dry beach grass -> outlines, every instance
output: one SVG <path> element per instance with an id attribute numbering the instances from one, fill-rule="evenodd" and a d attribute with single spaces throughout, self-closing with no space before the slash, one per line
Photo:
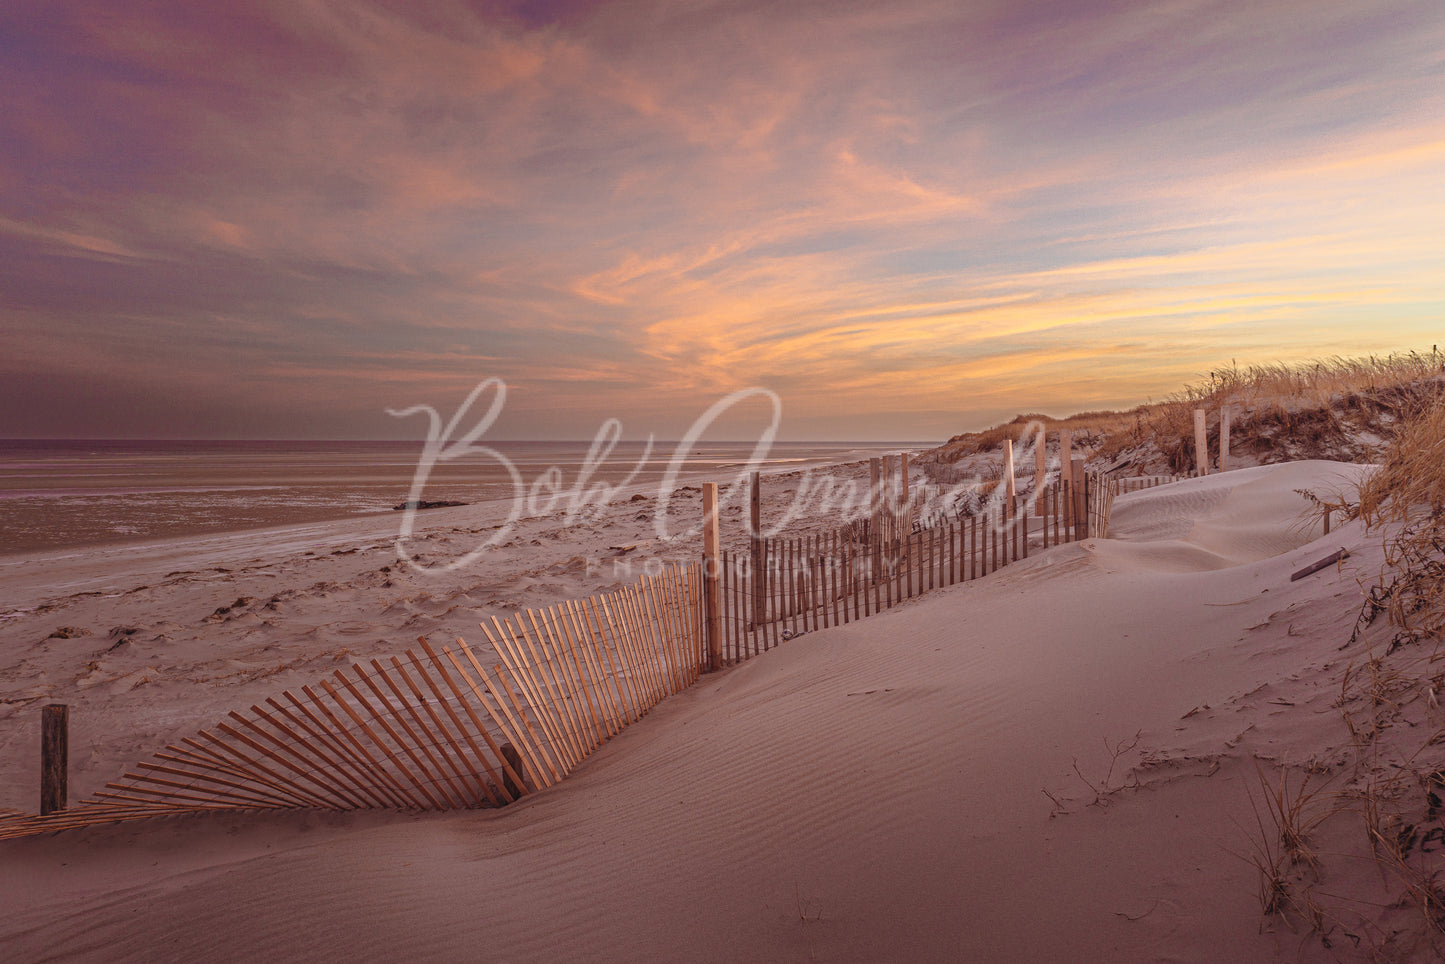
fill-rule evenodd
<path id="1" fill-rule="evenodd" d="M 1208 373 L 1207 379 L 1163 399 L 1125 411 L 1085 412 L 1061 418 L 1029 413 L 984 431 L 957 435 L 932 453 L 939 462 L 956 463 L 974 454 L 995 452 L 1006 438 L 1018 442 L 1030 424 L 1042 424 L 1051 433 L 1064 428 L 1102 464 L 1126 461 L 1142 470 L 1184 473 L 1194 467 L 1193 410 L 1201 407 L 1215 414 L 1225 406 L 1232 408 L 1231 451 L 1238 465 L 1316 458 L 1350 461 L 1377 461 L 1397 427 L 1437 389 L 1445 375 L 1445 355 L 1432 348 L 1428 353 L 1414 352 L 1356 358 L 1338 357 L 1303 363 L 1224 367 Z M 1218 421 L 1210 427 L 1210 450 L 1218 451 Z"/>
<path id="2" fill-rule="evenodd" d="M 1357 955 L 1370 960 L 1439 959 L 1445 955 L 1445 718 L 1438 704 L 1445 678 L 1440 640 L 1445 621 L 1445 395 L 1436 389 L 1414 396 L 1380 465 L 1350 492 L 1316 501 L 1344 516 L 1360 518 L 1381 544 L 1382 565 L 1374 579 L 1361 577 L 1364 599 L 1352 634 L 1340 645 L 1353 655 L 1340 671 L 1337 705 L 1349 734 L 1348 752 L 1333 761 L 1282 762 L 1259 772 L 1260 808 L 1256 802 L 1249 858 L 1260 874 L 1260 907 L 1267 918 L 1300 930 L 1304 947 L 1328 957 Z"/>

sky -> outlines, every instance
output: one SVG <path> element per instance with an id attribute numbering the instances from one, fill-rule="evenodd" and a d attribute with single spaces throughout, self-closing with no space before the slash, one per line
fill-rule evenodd
<path id="1" fill-rule="evenodd" d="M 430 404 L 446 419 L 485 378 L 507 385 L 492 438 L 589 439 L 609 417 L 630 437 L 680 438 L 713 403 L 758 387 L 781 399 L 781 439 L 938 440 L 1028 411 L 1058 415 L 1160 399 L 1222 366 L 1431 348 L 1445 325 L 1445 3 L 1320 0 L 745 2 L 150 2 L 6 0 L 0 14 L 0 438 L 420 438 L 427 419 L 386 412 Z M 713 434 L 749 436 L 767 398 L 755 391 L 716 421 Z"/>

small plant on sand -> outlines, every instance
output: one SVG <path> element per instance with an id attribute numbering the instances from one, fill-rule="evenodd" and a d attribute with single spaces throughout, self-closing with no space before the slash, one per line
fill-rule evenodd
<path id="1" fill-rule="evenodd" d="M 1281 767 L 1277 787 L 1272 785 L 1257 759 L 1256 768 L 1269 817 L 1275 828 L 1284 853 L 1292 865 L 1304 867 L 1316 875 L 1319 870 L 1319 861 L 1309 844 L 1310 835 L 1327 819 L 1339 811 L 1339 807 L 1329 808 L 1323 807 L 1319 789 L 1310 790 L 1311 774 L 1306 772 L 1297 787 L 1290 788 L 1288 768 Z"/>
<path id="2" fill-rule="evenodd" d="M 1261 799 L 1246 786 L 1255 821 L 1255 832 L 1247 832 L 1252 852 L 1243 858 L 1254 866 L 1259 874 L 1259 902 L 1264 919 L 1276 917 L 1295 930 L 1297 921 L 1305 926 L 1306 939 L 1317 938 L 1323 948 L 1330 949 L 1337 934 L 1342 934 L 1358 947 L 1361 937 L 1343 924 L 1337 913 L 1321 901 L 1318 886 L 1322 877 L 1321 859 L 1311 839 L 1325 822 L 1347 810 L 1339 794 L 1310 784 L 1316 772 L 1307 768 L 1297 784 L 1291 784 L 1291 768 L 1281 765 L 1275 781 L 1256 758 L 1255 763 Z"/>
<path id="3" fill-rule="evenodd" d="M 1246 859 L 1255 866 L 1260 875 L 1259 898 L 1262 914 L 1266 917 L 1284 914 L 1292 903 L 1291 890 L 1286 869 L 1285 854 L 1278 841 L 1278 835 L 1268 831 L 1252 793 L 1249 793 L 1258 831 L 1257 835 L 1248 835 L 1253 853 Z"/>
<path id="4" fill-rule="evenodd" d="M 1126 782 L 1118 786 L 1113 784 L 1113 776 L 1120 757 L 1136 748 L 1140 741 L 1142 731 L 1138 731 L 1131 740 L 1122 740 L 1112 744 L 1104 737 L 1104 746 L 1110 757 L 1108 768 L 1103 777 L 1096 783 L 1085 777 L 1079 768 L 1077 758 L 1073 761 L 1072 768 L 1077 777 L 1094 794 L 1094 798 L 1088 805 L 1106 806 L 1109 795 L 1123 789 L 1137 788 L 1137 779 L 1132 773 Z"/>
<path id="5" fill-rule="evenodd" d="M 1142 731 L 1137 731 L 1133 738 L 1111 743 L 1106 736 L 1103 741 L 1105 749 L 1111 758 L 1108 767 L 1102 778 L 1093 781 L 1085 777 L 1079 766 L 1077 758 L 1072 761 L 1072 768 L 1075 775 L 1094 796 L 1085 806 L 1106 807 L 1111 795 L 1121 790 L 1135 789 L 1139 786 L 1137 776 L 1132 772 L 1124 782 L 1118 785 L 1114 784 L 1114 773 L 1118 766 L 1120 758 L 1136 748 L 1140 742 Z M 1053 805 L 1050 818 L 1070 813 L 1069 805 L 1057 795 L 1044 788 L 1040 791 L 1046 795 Z"/>

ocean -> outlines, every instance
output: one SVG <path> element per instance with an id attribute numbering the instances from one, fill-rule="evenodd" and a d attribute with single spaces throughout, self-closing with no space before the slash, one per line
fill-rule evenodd
<path id="1" fill-rule="evenodd" d="M 0 440 L 0 553 L 7 554 L 223 532 L 387 513 L 408 499 L 423 448 L 419 441 L 338 441 Z M 434 465 L 421 499 L 472 503 L 513 497 L 515 484 L 510 465 L 526 487 L 554 467 L 563 487 L 575 484 L 587 461 L 591 441 L 505 442 L 490 442 L 502 458 L 474 455 Z M 855 460 L 922 447 L 925 443 L 775 442 L 759 466 L 763 471 Z M 620 483 L 635 471 L 634 484 L 657 484 L 677 454 L 677 442 L 654 442 L 650 454 L 642 442 L 622 441 L 591 471 L 589 482 Z M 751 456 L 755 442 L 697 442 L 679 465 L 690 481 L 730 479 Z"/>

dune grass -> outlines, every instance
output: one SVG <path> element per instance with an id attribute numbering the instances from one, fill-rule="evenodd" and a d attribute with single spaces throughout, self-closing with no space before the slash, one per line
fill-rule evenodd
<path id="1" fill-rule="evenodd" d="M 1261 774 L 1269 806 L 1254 843 L 1264 914 L 1302 922 L 1325 951 L 1341 952 L 1343 936 L 1370 960 L 1445 959 L 1445 714 L 1440 704 L 1445 691 L 1445 513 L 1445 393 L 1437 385 L 1419 396 L 1405 413 L 1378 469 L 1361 482 L 1354 502 L 1341 501 L 1333 507 L 1359 519 L 1385 540 L 1385 564 L 1374 585 L 1362 586 L 1366 596 L 1347 648 L 1358 644 L 1364 648 L 1343 670 L 1338 702 L 1354 752 L 1346 783 L 1323 810 L 1303 807 L 1305 783 L 1291 796 L 1283 775 L 1277 792 Z M 1334 824 L 1338 846 L 1324 855 L 1312 839 L 1327 821 Z M 1340 878 L 1340 873 L 1362 860 L 1374 865 L 1377 872 Z M 1284 853 L 1307 869 L 1308 873 L 1289 873 Z M 1353 838 L 1340 831 L 1353 826 Z"/>
<path id="2" fill-rule="evenodd" d="M 1445 366 L 1445 357 L 1434 348 L 1430 353 L 1414 352 L 1356 358 L 1337 357 L 1309 363 L 1258 365 L 1242 369 L 1232 366 L 1209 373 L 1209 381 L 1191 387 L 1141 411 L 1139 440 L 1112 440 L 1098 452 L 1103 457 L 1151 436 L 1174 471 L 1185 471 L 1194 464 L 1193 410 L 1201 407 L 1214 414 L 1227 404 L 1232 411 L 1231 451 L 1267 462 L 1313 457 L 1358 461 L 1377 458 L 1383 444 L 1437 392 Z M 1211 424 L 1210 447 L 1218 446 L 1218 423 Z"/>
<path id="3" fill-rule="evenodd" d="M 1231 450 L 1261 463 L 1303 458 L 1331 458 L 1343 461 L 1374 461 L 1397 429 L 1426 403 L 1445 378 L 1445 355 L 1433 346 L 1431 351 L 1350 358 L 1336 357 L 1305 363 L 1223 367 L 1165 399 L 1123 411 L 1090 411 L 1059 419 L 1033 412 L 985 430 L 956 436 L 928 455 L 943 464 L 998 449 L 1006 438 L 1017 442 L 1032 421 L 1042 424 L 1052 431 L 1069 428 L 1077 444 L 1103 463 L 1135 458 L 1139 463 L 1157 461 L 1159 471 L 1188 472 L 1194 465 L 1193 410 L 1201 407 L 1211 412 L 1210 446 L 1218 450 L 1218 411 L 1228 404 L 1232 413 Z"/>

